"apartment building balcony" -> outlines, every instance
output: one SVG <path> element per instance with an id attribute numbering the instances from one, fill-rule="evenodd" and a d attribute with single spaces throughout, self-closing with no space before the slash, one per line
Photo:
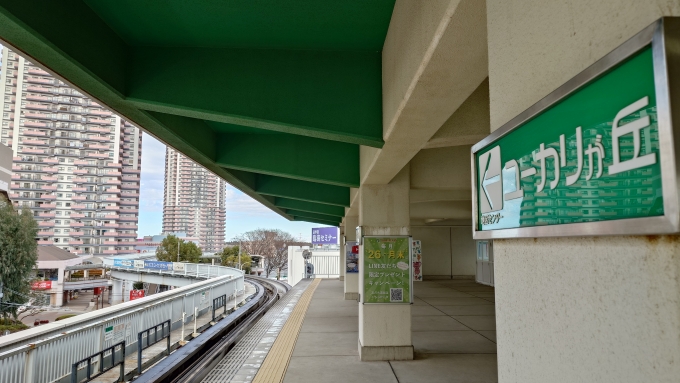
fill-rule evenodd
<path id="1" fill-rule="evenodd" d="M 139 197 L 139 193 L 123 193 L 122 192 L 121 197 Z"/>
<path id="2" fill-rule="evenodd" d="M 28 72 L 28 74 L 45 76 L 49 76 L 51 75 L 47 72 L 37 67 L 29 67 Z"/>
<path id="3" fill-rule="evenodd" d="M 137 206 L 139 205 L 139 201 L 129 201 L 121 200 L 120 203 L 120 205 L 129 206 Z M 129 211 L 127 208 L 125 211 Z"/>
<path id="4" fill-rule="evenodd" d="M 78 159 L 74 161 L 74 165 L 79 166 L 93 166 L 95 165 L 90 165 L 88 161 L 84 160 L 80 160 Z"/>
<path id="5" fill-rule="evenodd" d="M 72 182 L 79 183 L 83 183 L 88 182 L 86 178 L 82 177 L 76 177 L 72 179 Z"/>
<path id="6" fill-rule="evenodd" d="M 106 153 L 87 153 L 86 156 L 92 158 L 96 158 L 101 159 L 108 158 L 108 154 Z"/>
<path id="7" fill-rule="evenodd" d="M 86 144 L 85 147 L 87 149 L 106 150 L 110 149 L 108 145 L 98 144 Z"/>
<path id="8" fill-rule="evenodd" d="M 46 96 L 29 94 L 26 97 L 27 100 L 36 101 L 51 101 L 51 98 Z"/>
<path id="9" fill-rule="evenodd" d="M 110 172 L 104 174 L 107 176 L 120 176 L 122 175 L 120 171 L 116 170 L 112 171 L 108 171 Z"/>
<path id="10" fill-rule="evenodd" d="M 58 167 L 53 167 L 47 166 L 49 167 L 44 167 L 43 166 L 42 171 L 49 173 L 54 173 L 58 172 Z"/>
<path id="11" fill-rule="evenodd" d="M 70 218 L 85 218 L 85 214 L 81 213 L 72 212 L 70 216 Z"/>
<path id="12" fill-rule="evenodd" d="M 116 197 L 109 197 L 105 199 L 104 200 L 104 201 L 113 202 L 119 202 L 120 200 L 120 198 Z"/>
<path id="13" fill-rule="evenodd" d="M 55 225 L 56 224 L 52 221 L 40 221 L 39 223 L 38 221 L 38 226 L 41 227 L 54 227 Z"/>
<path id="14" fill-rule="evenodd" d="M 119 188 L 115 187 L 116 188 L 109 188 L 104 190 L 104 193 L 110 193 L 117 194 L 121 194 L 121 190 Z"/>
<path id="15" fill-rule="evenodd" d="M 74 192 L 83 192 L 87 191 L 87 189 L 83 187 L 78 187 L 70 189 Z M 75 200 L 75 195 L 74 198 Z"/>
<path id="16" fill-rule="evenodd" d="M 38 215 L 38 217 L 45 218 L 54 218 L 55 216 L 55 212 L 40 212 Z"/>
<path id="17" fill-rule="evenodd" d="M 54 235 L 54 231 L 52 230 L 41 230 L 37 232 L 37 236 L 52 236 Z"/>
<path id="18" fill-rule="evenodd" d="M 123 181 L 129 181 L 136 182 L 140 180 L 140 177 L 135 175 L 123 175 L 122 178 Z"/>
<path id="19" fill-rule="evenodd" d="M 23 116 L 25 118 L 30 118 L 47 119 L 51 119 L 51 117 L 52 117 L 50 113 L 46 113 L 30 111 L 24 111 Z"/>
<path id="20" fill-rule="evenodd" d="M 119 234 L 118 232 L 114 231 L 106 231 L 104 234 L 104 236 L 111 237 L 118 236 Z"/>
<path id="21" fill-rule="evenodd" d="M 120 210 L 120 207 L 118 206 L 107 206 L 103 209 L 109 211 L 116 211 Z"/>
<path id="22" fill-rule="evenodd" d="M 70 207 L 73 209 L 77 209 L 75 210 L 81 209 L 85 209 L 86 207 L 86 205 L 82 204 L 75 204 Z"/>
<path id="23" fill-rule="evenodd" d="M 109 214 L 104 216 L 104 219 L 111 220 L 118 220 L 122 218 L 119 215 L 115 214 Z"/>
<path id="24" fill-rule="evenodd" d="M 109 180 L 104 183 L 107 185 L 122 185 L 121 181 L 116 179 L 112 180 Z"/>
<path id="25" fill-rule="evenodd" d="M 87 117 L 87 122 L 90 123 L 101 124 L 105 124 L 107 125 L 112 123 L 110 119 L 106 119 L 94 117 L 89 117 L 88 119 Z M 110 132 L 110 130 L 106 131 L 109 132 Z"/>
<path id="26" fill-rule="evenodd" d="M 56 199 L 56 195 L 48 194 L 43 194 L 41 197 L 42 199 L 47 200 L 54 200 Z"/>
<path id="27" fill-rule="evenodd" d="M 38 240 L 37 243 L 39 245 L 50 245 L 55 243 L 51 240 Z"/>
<path id="28" fill-rule="evenodd" d="M 118 236 L 118 237 L 129 238 L 136 238 L 137 236 L 137 234 L 135 233 L 120 233 L 119 231 Z M 130 244 L 133 244 L 135 242 L 130 242 Z"/>
<path id="29" fill-rule="evenodd" d="M 44 190 L 52 191 L 56 191 L 57 190 L 57 186 L 55 185 L 43 185 L 41 189 Z"/>
<path id="30" fill-rule="evenodd" d="M 112 162 L 108 162 L 105 166 L 105 167 L 110 168 L 120 168 L 123 166 L 119 163 Z"/>
<path id="31" fill-rule="evenodd" d="M 72 236 L 83 236 L 85 234 L 84 231 L 83 231 L 77 230 L 79 231 L 71 231 L 69 234 Z"/>
<path id="32" fill-rule="evenodd" d="M 107 127 L 88 126 L 87 129 L 88 132 L 105 133 L 111 133 L 111 129 Z"/>
<path id="33" fill-rule="evenodd" d="M 29 136 L 35 136 L 44 137 L 48 135 L 44 132 L 39 131 L 37 130 L 33 130 L 25 129 L 23 133 L 24 135 Z"/>
<path id="34" fill-rule="evenodd" d="M 132 230 L 136 231 L 138 230 L 138 226 L 136 225 L 127 225 L 121 224 L 120 226 L 119 224 L 119 229 L 126 230 Z"/>
<path id="35" fill-rule="evenodd" d="M 112 113 L 110 111 L 106 110 L 90 110 L 90 114 L 99 116 L 110 117 L 112 116 Z"/>
<path id="36" fill-rule="evenodd" d="M 37 205 L 33 208 L 40 209 L 52 209 L 56 208 L 56 203 L 43 203 L 39 205 Z"/>
<path id="37" fill-rule="evenodd" d="M 104 240 L 102 244 L 104 245 L 115 246 L 119 244 L 119 242 L 115 240 Z"/>
<path id="38" fill-rule="evenodd" d="M 35 103 L 30 102 L 32 103 L 26 103 L 25 108 L 35 110 L 44 110 L 51 111 L 55 109 L 56 108 L 51 105 L 47 105 Z"/>
<path id="39" fill-rule="evenodd" d="M 136 216 L 129 217 L 121 216 L 117 219 L 120 221 L 133 221 L 137 222 L 138 221 L 138 217 Z"/>
<path id="40" fill-rule="evenodd" d="M 68 245 L 82 245 L 83 243 L 83 241 L 78 239 L 70 239 L 68 243 L 70 244 Z"/>
<path id="41" fill-rule="evenodd" d="M 105 223 L 103 226 L 107 228 L 118 228 L 120 225 L 117 223 Z"/>
<path id="42" fill-rule="evenodd" d="M 42 162 L 48 164 L 58 164 L 58 159 L 56 158 L 47 158 L 42 161 Z"/>
<path id="43" fill-rule="evenodd" d="M 27 148 L 23 148 L 21 151 L 21 153 L 32 154 L 46 154 L 46 151 L 43 149 L 37 149 Z"/>
<path id="44" fill-rule="evenodd" d="M 70 227 L 75 228 L 80 228 L 85 226 L 85 224 L 81 222 L 71 222 L 69 225 Z"/>
<path id="45" fill-rule="evenodd" d="M 106 249 L 108 250 L 103 250 L 102 253 L 105 254 L 116 254 L 119 252 L 116 250 L 110 250 Z"/>
<path id="46" fill-rule="evenodd" d="M 9 193 L 9 198 L 11 199 L 15 199 L 19 198 L 19 194 L 17 193 Z"/>
<path id="47" fill-rule="evenodd" d="M 73 201 L 83 201 L 87 199 L 87 197 L 83 195 L 74 195 L 72 198 Z"/>
<path id="48" fill-rule="evenodd" d="M 122 173 L 127 174 L 139 174 L 141 173 L 140 169 L 127 168 L 123 167 L 122 169 Z"/>

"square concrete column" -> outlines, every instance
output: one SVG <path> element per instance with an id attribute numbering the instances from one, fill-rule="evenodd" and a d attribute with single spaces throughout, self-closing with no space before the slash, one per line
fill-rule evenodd
<path id="1" fill-rule="evenodd" d="M 411 332 L 411 306 L 402 304 L 364 304 L 360 299 L 359 310 L 359 353 L 362 361 L 388 360 L 408 360 L 413 359 L 413 350 Z M 380 235 L 388 236 L 393 235 L 410 235 L 409 191 L 410 187 L 410 169 L 407 164 L 388 185 L 362 185 L 359 192 L 359 224 L 362 228 L 365 236 Z M 359 291 L 363 291 L 363 251 L 360 251 Z"/>
<path id="2" fill-rule="evenodd" d="M 339 231 L 339 246 L 340 250 L 339 257 L 339 281 L 344 281 L 346 269 L 345 264 L 345 245 L 343 239 L 345 231 L 344 226 L 340 224 Z"/>
<path id="3" fill-rule="evenodd" d="M 345 300 L 358 300 L 359 296 L 359 273 L 345 273 L 344 289 L 345 293 Z M 345 235 L 347 241 L 356 241 L 356 228 L 358 225 L 359 219 L 358 215 L 353 216 L 345 216 Z M 347 256 L 344 252 L 341 256 L 343 259 Z M 346 268 L 346 265 L 342 266 Z"/>

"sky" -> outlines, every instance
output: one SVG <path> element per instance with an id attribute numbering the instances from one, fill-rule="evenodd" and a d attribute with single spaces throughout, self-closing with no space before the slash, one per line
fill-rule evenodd
<path id="1" fill-rule="evenodd" d="M 226 240 L 230 240 L 242 233 L 260 228 L 267 229 L 281 229 L 304 241 L 311 241 L 311 228 L 316 227 L 323 227 L 324 225 L 315 224 L 304 222 L 295 222 L 289 221 L 265 207 L 247 195 L 227 184 L 226 217 L 226 228 L 225 232 Z M 160 234 L 162 230 L 163 200 L 165 156 L 166 145 L 147 134 L 143 132 L 142 147 L 142 162 L 140 200 L 139 224 L 138 237 Z"/>

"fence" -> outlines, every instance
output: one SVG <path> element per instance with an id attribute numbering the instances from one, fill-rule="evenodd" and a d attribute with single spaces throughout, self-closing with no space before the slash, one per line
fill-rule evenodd
<path id="1" fill-rule="evenodd" d="M 138 332 L 170 319 L 172 330 L 182 326 L 182 312 L 187 313 L 185 323 L 191 322 L 194 317 L 194 309 L 198 308 L 199 316 L 212 310 L 212 297 L 223 295 L 232 296 L 236 290 L 243 290 L 244 286 L 243 272 L 235 269 L 218 266 L 185 264 L 185 266 L 210 266 L 210 268 L 190 267 L 183 271 L 177 270 L 172 273 L 210 279 L 158 294 L 81 315 L 61 321 L 23 331 L 0 338 L 0 382 L 18 382 L 35 383 L 50 382 L 65 379 L 70 375 L 72 364 L 122 341 L 125 341 L 127 355 L 137 350 L 137 336 Z"/>

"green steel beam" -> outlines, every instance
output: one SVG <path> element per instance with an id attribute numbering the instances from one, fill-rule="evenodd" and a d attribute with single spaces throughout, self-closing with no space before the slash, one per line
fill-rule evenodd
<path id="1" fill-rule="evenodd" d="M 350 207 L 350 191 L 348 187 L 341 187 L 330 185 L 265 175 L 258 175 L 254 189 L 258 194 L 269 196 L 288 198 L 317 203 L 346 207 Z"/>
<path id="2" fill-rule="evenodd" d="M 359 187 L 359 146 L 350 144 L 287 134 L 220 134 L 217 143 L 217 154 L 215 160 L 218 165 L 226 168 L 252 172 L 340 186 Z"/>
<path id="3" fill-rule="evenodd" d="M 330 221 L 318 219 L 309 218 L 305 217 L 293 216 L 293 221 L 297 221 L 308 222 L 326 225 L 335 226 L 337 226 L 336 227 L 340 225 L 340 221 Z"/>
<path id="4" fill-rule="evenodd" d="M 343 207 L 309 202 L 284 198 L 275 198 L 275 205 L 284 209 L 291 209 L 295 210 L 321 214 L 338 217 L 344 217 L 345 213 L 345 208 Z"/>
<path id="5" fill-rule="evenodd" d="M 178 47 L 148 47 L 131 48 L 131 64 L 126 84 L 126 99 L 140 109 L 279 132 L 382 148 L 381 81 L 381 58 L 379 52 L 354 52 L 291 50 L 182 48 Z"/>
<path id="6" fill-rule="evenodd" d="M 334 216 L 323 214 L 309 212 L 290 209 L 284 209 L 288 215 L 308 218 L 315 219 L 330 221 L 336 221 L 340 222 L 342 219 L 342 217 Z"/>

